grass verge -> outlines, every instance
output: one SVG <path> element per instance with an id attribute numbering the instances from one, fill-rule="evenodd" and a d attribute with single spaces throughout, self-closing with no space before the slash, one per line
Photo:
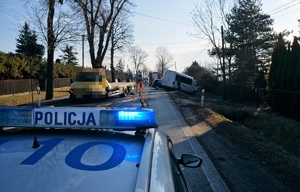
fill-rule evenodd
<path id="1" fill-rule="evenodd" d="M 13 95 L 5 96 L 0 97 L 0 106 L 16 106 L 25 104 L 32 103 L 32 98 L 34 102 L 37 102 L 37 91 L 30 93 L 25 93 Z M 68 96 L 69 94 L 69 87 L 65 87 L 61 88 L 58 88 L 53 91 L 54 98 L 58 98 Z M 46 91 L 41 91 L 41 99 L 42 101 L 45 100 Z"/>
<path id="2" fill-rule="evenodd" d="M 300 178 L 300 122 L 286 118 L 274 113 L 269 109 L 265 109 L 248 106 L 245 105 L 222 101 L 222 98 L 214 95 L 206 94 L 205 103 L 206 107 L 196 109 L 197 114 L 211 126 L 216 132 L 225 136 L 235 143 L 237 143 L 250 151 L 257 156 L 261 163 L 265 165 L 277 175 L 283 179 L 288 185 L 294 185 L 299 190 L 300 186 L 299 182 Z"/>

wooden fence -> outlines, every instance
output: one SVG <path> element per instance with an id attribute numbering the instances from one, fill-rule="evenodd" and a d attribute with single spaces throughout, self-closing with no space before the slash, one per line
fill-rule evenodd
<path id="1" fill-rule="evenodd" d="M 18 79 L 16 80 L 0 80 L 0 96 L 3 95 L 12 95 L 20 93 L 24 93 L 34 91 L 39 87 L 42 89 L 40 90 L 45 90 L 47 85 L 47 81 L 44 79 L 40 80 L 34 79 Z M 70 78 L 57 78 L 53 80 L 53 88 L 55 88 L 66 87 L 70 85 Z"/>

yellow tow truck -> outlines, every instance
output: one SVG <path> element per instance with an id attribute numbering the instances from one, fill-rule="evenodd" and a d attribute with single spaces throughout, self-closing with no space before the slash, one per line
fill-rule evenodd
<path id="1" fill-rule="evenodd" d="M 136 82 L 117 82 L 109 83 L 106 78 L 105 69 L 100 68 L 94 69 L 84 68 L 82 69 L 78 69 L 72 80 L 69 92 L 69 97 L 73 100 L 94 99 L 98 99 L 105 98 L 118 95 L 124 98 L 128 94 L 135 88 Z"/>

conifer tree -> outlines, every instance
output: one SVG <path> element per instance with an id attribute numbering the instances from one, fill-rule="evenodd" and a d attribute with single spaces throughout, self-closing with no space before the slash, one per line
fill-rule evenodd
<path id="1" fill-rule="evenodd" d="M 296 91 L 297 87 L 296 88 L 296 83 L 297 75 L 300 75 L 300 74 L 297 74 L 297 67 L 299 66 L 300 62 L 300 46 L 298 42 L 297 37 L 294 37 L 293 44 L 292 42 L 292 48 L 290 64 L 288 68 L 287 78 L 288 84 L 288 89 Z"/>
<path id="2" fill-rule="evenodd" d="M 119 61 L 116 66 L 116 71 L 121 72 L 123 72 L 125 68 L 125 64 L 123 63 L 121 59 L 119 59 Z"/>
<path id="3" fill-rule="evenodd" d="M 35 31 L 30 30 L 30 28 L 26 21 L 23 27 L 20 31 L 19 37 L 15 40 L 17 41 L 16 48 L 17 46 L 16 52 L 19 53 L 24 53 L 26 56 L 31 57 L 37 57 L 41 59 L 44 54 L 44 46 L 40 44 L 37 43 L 37 35 Z"/>
<path id="4" fill-rule="evenodd" d="M 232 9 L 231 14 L 227 15 L 227 19 L 229 26 L 226 37 L 226 41 L 232 45 L 232 48 L 235 54 L 235 63 L 237 67 L 235 71 L 235 81 L 240 83 L 253 85 L 255 78 L 260 70 L 266 71 L 267 61 L 265 57 L 267 55 L 271 56 L 271 53 L 267 52 L 273 47 L 272 42 L 274 39 L 272 26 L 273 22 L 269 15 L 262 13 L 260 0 L 238 0 L 238 2 Z"/>
<path id="5" fill-rule="evenodd" d="M 74 51 L 73 46 L 69 46 L 68 44 L 65 46 L 66 47 L 60 50 L 63 52 L 63 55 L 60 55 L 61 61 L 66 64 L 71 64 L 75 65 L 79 64 L 77 62 L 78 59 L 76 58 L 76 54 L 78 54 L 78 53 Z"/>
<path id="6" fill-rule="evenodd" d="M 286 52 L 284 57 L 284 61 L 281 64 L 278 71 L 278 74 L 280 77 L 278 89 L 285 90 L 287 90 L 288 84 L 287 86 L 288 82 L 287 75 L 289 66 L 291 62 L 291 47 L 290 42 L 287 42 L 287 47 Z"/>
<path id="7" fill-rule="evenodd" d="M 294 90 L 296 91 L 300 91 L 300 60 L 295 64 L 297 64 L 295 72 L 296 73 L 295 76 Z"/>
<path id="8" fill-rule="evenodd" d="M 281 78 L 283 77 L 281 71 L 284 65 L 286 59 L 287 51 L 285 46 L 285 42 L 283 38 L 282 34 L 279 34 L 277 43 L 275 45 L 272 55 L 271 64 L 268 76 L 268 87 L 272 89 L 276 89 L 280 87 Z"/>

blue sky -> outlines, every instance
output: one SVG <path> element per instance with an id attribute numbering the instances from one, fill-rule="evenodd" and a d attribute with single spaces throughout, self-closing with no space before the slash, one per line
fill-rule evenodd
<path id="1" fill-rule="evenodd" d="M 136 0 L 136 7 L 134 11 L 136 13 L 132 20 L 134 24 L 134 34 L 135 38 L 134 45 L 139 46 L 148 54 L 146 65 L 154 71 L 156 62 L 155 49 L 160 46 L 164 46 L 174 55 L 174 59 L 171 63 L 171 69 L 175 69 L 176 66 L 177 71 L 183 71 L 185 67 L 191 66 L 192 61 L 196 61 L 204 67 L 211 67 L 212 59 L 207 56 L 207 51 L 210 47 L 207 41 L 194 38 L 190 34 L 196 32 L 192 24 L 190 14 L 194 6 L 194 2 L 201 2 L 193 0 Z M 23 5 L 25 0 L 0 0 L 0 51 L 9 52 L 15 52 L 16 46 L 16 39 L 22 26 L 26 20 L 26 14 Z M 294 30 L 294 35 L 299 35 L 299 29 L 297 19 L 300 18 L 300 2 L 297 0 L 263 0 L 263 12 L 270 15 L 275 20 L 274 25 L 275 32 L 281 32 L 283 29 Z M 126 65 L 133 69 L 130 59 L 127 54 L 117 56 L 124 57 Z M 85 48 L 85 66 L 90 65 L 87 45 Z M 77 56 L 81 65 L 81 46 L 79 43 L 75 50 L 79 53 Z M 55 58 L 60 54 L 56 53 Z"/>

